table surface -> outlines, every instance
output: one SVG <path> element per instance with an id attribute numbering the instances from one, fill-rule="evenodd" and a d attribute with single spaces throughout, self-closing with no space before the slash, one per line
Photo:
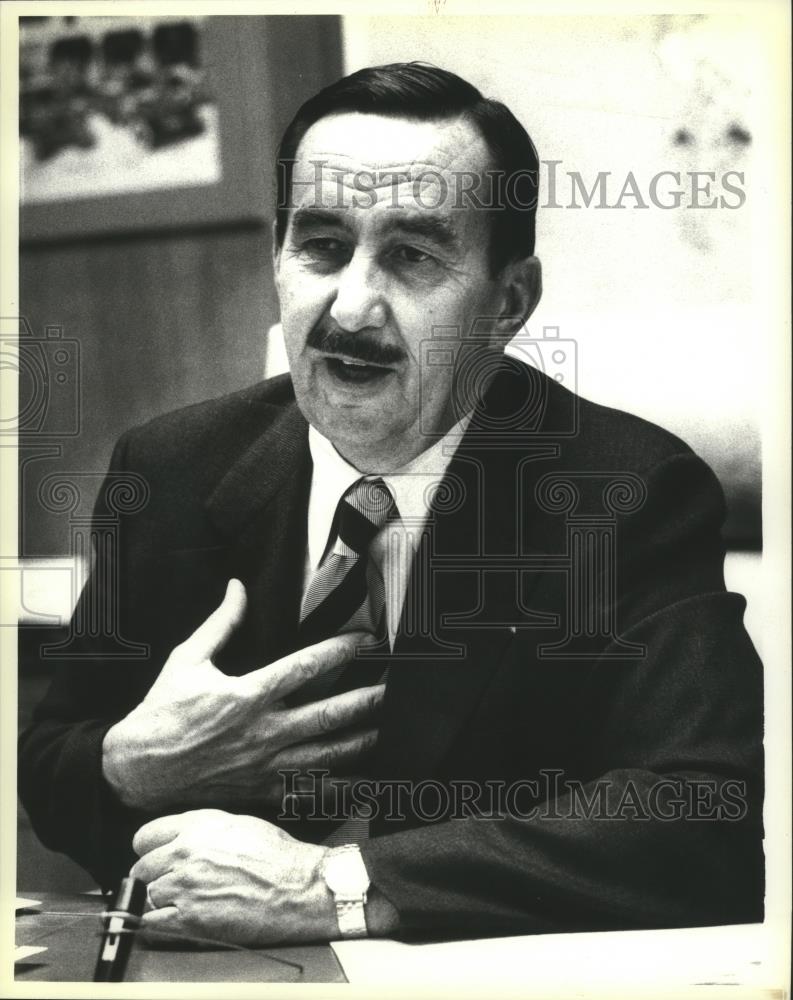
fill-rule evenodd
<path id="1" fill-rule="evenodd" d="M 138 939 L 130 956 L 125 978 L 128 982 L 263 982 L 326 983 L 347 981 L 331 948 L 327 945 L 278 947 L 259 950 L 231 949 L 199 949 L 184 947 L 151 947 Z M 29 891 L 23 895 L 41 904 L 16 911 L 16 945 L 42 947 L 47 949 L 15 963 L 15 981 L 92 982 L 99 946 L 105 900 L 96 894 L 71 894 Z"/>
<path id="2" fill-rule="evenodd" d="M 155 948 L 138 939 L 130 957 L 126 978 L 129 982 L 345 983 L 406 989 L 459 986 L 492 995 L 494 989 L 521 990 L 521 995 L 544 1000 L 549 994 L 605 996 L 633 1000 L 639 992 L 665 999 L 672 994 L 709 1000 L 713 991 L 732 998 L 781 996 L 777 986 L 787 981 L 789 969 L 789 912 L 784 919 L 762 924 L 642 931 L 539 935 L 414 944 L 390 940 L 343 941 L 328 945 L 279 947 L 259 950 L 231 949 L 201 950 L 184 947 Z M 91 982 L 99 946 L 104 900 L 96 894 L 25 893 L 41 904 L 17 910 L 16 945 L 47 948 L 15 962 L 15 982 Z"/>

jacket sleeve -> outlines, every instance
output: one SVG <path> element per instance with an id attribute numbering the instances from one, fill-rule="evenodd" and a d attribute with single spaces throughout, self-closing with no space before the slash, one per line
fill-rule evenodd
<path id="1" fill-rule="evenodd" d="M 761 921 L 763 917 L 764 861 L 762 845 L 762 667 L 743 625 L 744 598 L 723 590 L 720 530 L 724 502 L 715 475 L 689 452 L 664 460 L 644 476 L 648 494 L 642 509 L 623 521 L 619 541 L 617 613 L 621 639 L 645 645 L 646 654 L 626 663 L 610 658 L 608 646 L 582 673 L 560 723 L 576 742 L 570 771 L 537 786 L 519 808 L 468 815 L 373 838 L 361 848 L 373 884 L 398 910 L 401 934 L 476 935 L 620 929 Z M 498 670 L 516 696 L 536 666 L 536 637 L 517 637 Z M 537 777 L 526 752 L 526 776 Z M 541 761 L 551 772 L 559 761 Z"/>
<path id="2" fill-rule="evenodd" d="M 116 612 L 125 606 L 128 582 L 119 573 L 119 590 L 108 590 L 103 575 L 91 572 L 72 618 L 73 638 L 68 659 L 60 659 L 48 693 L 35 709 L 32 724 L 20 735 L 18 750 L 18 790 L 36 833 L 46 847 L 69 854 L 85 868 L 105 890 L 113 888 L 135 859 L 130 845 L 133 833 L 147 818 L 122 807 L 113 794 L 102 775 L 102 743 L 107 730 L 141 698 L 145 688 L 140 686 L 148 672 L 147 658 L 131 661 L 108 654 L 107 636 L 90 626 L 97 612 L 107 608 L 106 601 L 117 601 Z M 94 520 L 101 516 L 103 499 L 112 476 L 118 477 L 125 469 L 126 440 L 122 438 L 114 450 L 108 475 L 94 510 Z M 119 526 L 118 548 L 109 555 L 124 564 L 124 525 Z"/>

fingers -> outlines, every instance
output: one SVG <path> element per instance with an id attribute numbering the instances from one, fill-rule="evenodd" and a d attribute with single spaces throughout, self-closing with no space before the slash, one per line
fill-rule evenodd
<path id="1" fill-rule="evenodd" d="M 369 728 L 333 741 L 311 742 L 290 747 L 282 751 L 272 761 L 272 774 L 281 771 L 291 771 L 326 770 L 333 773 L 349 773 L 355 770 L 365 756 L 372 751 L 377 742 L 378 732 L 377 728 Z"/>
<path id="2" fill-rule="evenodd" d="M 221 649 L 242 621 L 246 606 L 246 595 L 244 586 L 238 579 L 230 579 L 226 592 L 221 603 L 181 646 L 185 658 L 195 663 L 212 658 L 217 651 Z"/>
<path id="3" fill-rule="evenodd" d="M 186 932 L 179 917 L 179 912 L 176 906 L 170 905 L 148 911 L 142 917 L 142 928 L 144 932 L 152 934 L 156 941 L 156 935 L 163 935 L 167 940 L 175 937 L 182 939 L 189 937 Z"/>
<path id="4" fill-rule="evenodd" d="M 137 831 L 133 839 L 133 848 L 140 858 L 152 851 L 169 843 L 177 837 L 182 828 L 182 815 L 172 815 L 159 818 L 148 822 Z M 137 862 L 133 869 L 137 866 Z"/>
<path id="5" fill-rule="evenodd" d="M 186 888 L 184 878 L 172 871 L 168 871 L 160 876 L 153 876 L 147 885 L 147 898 L 152 905 L 152 909 L 161 909 L 165 907 L 179 905 L 180 900 L 183 896 Z M 144 878 L 138 874 L 137 878 Z"/>
<path id="6" fill-rule="evenodd" d="M 374 644 L 371 635 L 361 632 L 353 632 L 327 639 L 285 657 L 240 678 L 240 688 L 255 696 L 266 696 L 268 701 L 277 700 L 288 695 L 310 681 L 350 661 L 354 657 L 356 650 Z"/>
<path id="7" fill-rule="evenodd" d="M 171 841 L 169 843 L 155 848 L 141 855 L 130 870 L 130 877 L 143 881 L 149 885 L 156 880 L 161 878 L 172 871 L 175 860 L 173 847 Z"/>
<path id="8" fill-rule="evenodd" d="M 351 691 L 285 711 L 281 718 L 286 745 L 298 743 L 331 733 L 337 730 L 371 724 L 372 718 L 382 704 L 386 685 L 380 684 Z"/>

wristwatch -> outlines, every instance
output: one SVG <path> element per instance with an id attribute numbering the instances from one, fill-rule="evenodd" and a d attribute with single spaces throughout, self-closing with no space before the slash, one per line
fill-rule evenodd
<path id="1" fill-rule="evenodd" d="M 359 938 L 367 936 L 364 907 L 370 882 L 359 848 L 356 844 L 348 844 L 330 849 L 322 864 L 322 874 L 328 888 L 334 896 L 339 929 L 342 938 Z"/>

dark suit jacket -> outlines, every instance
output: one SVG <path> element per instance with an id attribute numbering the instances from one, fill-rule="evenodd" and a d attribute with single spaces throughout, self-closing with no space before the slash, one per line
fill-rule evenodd
<path id="1" fill-rule="evenodd" d="M 722 573 L 723 496 L 713 473 L 678 438 L 637 418 L 581 400 L 530 368 L 505 360 L 450 466 L 416 561 L 411 586 L 430 615 L 423 632 L 403 625 L 390 663 L 380 736 L 369 773 L 377 779 L 437 782 L 434 793 L 467 782 L 468 807 L 428 823 L 432 792 L 397 816 L 377 815 L 362 853 L 373 882 L 396 905 L 404 932 L 442 936 L 685 925 L 762 920 L 762 668 L 742 625 L 744 598 L 725 592 Z M 306 425 L 286 376 L 237 393 L 168 415 L 124 435 L 113 454 L 112 471 L 133 471 L 147 481 L 151 496 L 142 511 L 122 518 L 118 556 L 120 635 L 150 647 L 145 659 L 107 659 L 101 635 L 78 640 L 79 658 L 65 662 L 20 743 L 20 793 L 43 843 L 72 855 L 107 887 L 128 870 L 132 832 L 150 816 L 133 815 L 115 801 L 101 778 L 101 742 L 108 728 L 143 698 L 173 646 L 185 639 L 219 602 L 229 576 L 240 578 L 249 590 L 249 611 L 221 666 L 240 674 L 295 649 L 311 468 Z M 688 804 L 675 809 L 663 778 L 688 780 Z M 296 835 L 317 841 L 327 829 L 317 823 L 290 826 Z M 77 613 L 86 615 L 98 596 L 89 582 Z M 522 782 L 520 796 L 493 796 L 493 788 L 514 789 Z"/>

